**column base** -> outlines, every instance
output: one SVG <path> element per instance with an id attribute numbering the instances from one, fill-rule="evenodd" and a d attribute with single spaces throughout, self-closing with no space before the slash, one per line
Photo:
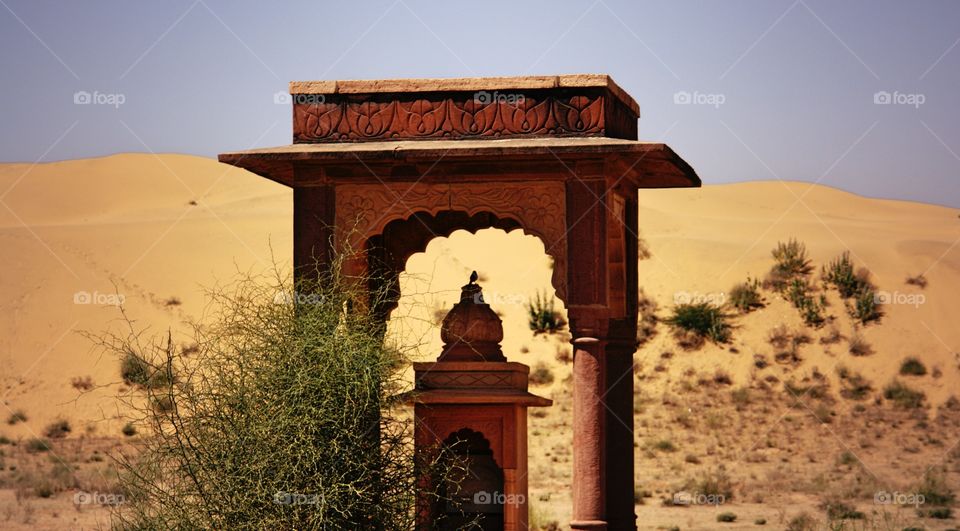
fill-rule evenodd
<path id="1" fill-rule="evenodd" d="M 577 530 L 602 531 L 607 531 L 607 522 L 602 520 L 574 520 L 570 522 L 571 529 Z"/>
<path id="2" fill-rule="evenodd" d="M 636 519 L 636 515 L 634 514 L 634 518 L 622 521 L 618 520 L 609 520 L 607 528 L 610 531 L 637 531 Z"/>

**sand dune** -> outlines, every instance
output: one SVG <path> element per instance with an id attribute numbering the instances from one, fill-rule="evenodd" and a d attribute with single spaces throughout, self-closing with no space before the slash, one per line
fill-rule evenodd
<path id="1" fill-rule="evenodd" d="M 251 175 L 203 158 L 172 155 L 120 155 L 106 158 L 32 166 L 16 164 L 0 166 L 0 186 L 11 191 L 2 199 L 8 208 L 0 208 L 0 241 L 3 245 L 0 332 L 0 382 L 6 407 L 26 411 L 28 422 L 3 429 L 8 436 L 29 436 L 60 415 L 74 420 L 75 432 L 117 433 L 117 422 L 102 421 L 116 416 L 116 384 L 81 396 L 71 385 L 71 378 L 90 376 L 97 386 L 120 382 L 116 360 L 101 359 L 80 331 L 96 333 L 114 325 L 119 316 L 114 303 L 122 296 L 132 315 L 159 331 L 173 327 L 203 307 L 200 285 L 211 285 L 216 278 L 230 279 L 238 267 L 267 267 L 271 262 L 270 244 L 281 261 L 290 255 L 289 191 Z"/>

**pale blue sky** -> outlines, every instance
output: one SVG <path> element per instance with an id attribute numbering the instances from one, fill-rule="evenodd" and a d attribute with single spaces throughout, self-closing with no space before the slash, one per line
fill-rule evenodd
<path id="1" fill-rule="evenodd" d="M 163 2 L 0 0 L 0 68 L 2 72 L 0 161 L 51 161 L 133 151 L 178 152 L 214 157 L 217 152 L 290 143 L 290 109 L 272 98 L 289 80 L 546 74 L 598 72 L 611 74 L 641 104 L 640 138 L 667 142 L 695 167 L 706 183 L 778 178 L 819 182 L 866 195 L 923 201 L 960 207 L 960 31 L 960 3 L 953 1 L 735 1 L 431 2 L 412 0 L 324 3 L 233 0 L 168 0 Z M 76 105 L 73 96 L 77 91 L 122 96 L 122 105 Z M 674 103 L 676 94 L 686 92 L 699 101 L 723 102 L 719 105 Z M 898 103 L 875 104 L 877 92 L 889 92 Z"/>

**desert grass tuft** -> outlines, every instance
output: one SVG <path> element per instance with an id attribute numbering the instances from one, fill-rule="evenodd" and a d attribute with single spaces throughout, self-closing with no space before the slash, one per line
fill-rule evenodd
<path id="1" fill-rule="evenodd" d="M 71 432 L 71 427 L 68 421 L 64 419 L 59 419 L 48 425 L 44 430 L 44 435 L 47 437 L 52 439 L 63 438 Z"/>
<path id="2" fill-rule="evenodd" d="M 865 356 L 873 353 L 872 347 L 868 343 L 865 338 L 859 331 L 855 331 L 848 341 L 848 349 L 850 354 L 854 356 Z"/>
<path id="3" fill-rule="evenodd" d="M 899 371 L 900 375 L 918 376 L 922 376 L 927 374 L 926 366 L 916 357 L 908 357 L 902 361 Z"/>
<path id="4" fill-rule="evenodd" d="M 908 276 L 905 281 L 906 284 L 921 287 L 919 288 L 924 289 L 928 286 L 928 281 L 923 274 L 921 274 L 914 276 Z"/>
<path id="5" fill-rule="evenodd" d="M 555 378 L 551 368 L 546 364 L 542 362 L 538 362 L 536 366 L 531 370 L 528 379 L 530 384 L 535 385 L 547 385 L 553 382 Z"/>
<path id="6" fill-rule="evenodd" d="M 775 261 L 771 274 L 778 279 L 789 280 L 799 276 L 806 275 L 810 273 L 812 269 L 805 244 L 792 238 L 786 242 L 779 242 L 771 253 Z"/>
<path id="7" fill-rule="evenodd" d="M 6 421 L 8 425 L 15 425 L 22 422 L 25 422 L 28 418 L 26 414 L 23 410 L 18 409 L 12 412 L 8 417 Z"/>
<path id="8" fill-rule="evenodd" d="M 549 296 L 545 293 L 538 292 L 527 306 L 529 328 L 536 334 L 551 334 L 563 330 L 566 325 L 560 313 L 555 308 L 555 302 L 554 298 Z"/>
<path id="9" fill-rule="evenodd" d="M 891 401 L 898 407 L 904 409 L 913 409 L 922 407 L 926 397 L 922 391 L 915 390 L 900 381 L 895 379 L 884 388 L 883 394 L 884 398 Z"/>
<path id="10" fill-rule="evenodd" d="M 675 335 L 682 336 L 686 335 L 701 339 L 709 339 L 717 343 L 725 343 L 730 339 L 731 327 L 729 320 L 730 316 L 719 307 L 708 302 L 701 302 L 697 303 L 686 303 L 675 306 L 672 315 L 663 321 L 673 327 Z"/>
<path id="11" fill-rule="evenodd" d="M 762 307 L 763 304 L 759 290 L 760 286 L 760 282 L 755 279 L 752 280 L 748 278 L 747 281 L 737 284 L 730 290 L 728 301 L 730 305 L 742 313 L 748 313 L 754 309 Z"/>

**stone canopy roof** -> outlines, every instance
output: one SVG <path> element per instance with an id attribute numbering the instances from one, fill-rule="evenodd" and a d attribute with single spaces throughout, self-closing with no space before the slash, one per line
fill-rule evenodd
<path id="1" fill-rule="evenodd" d="M 556 177 L 558 172 L 576 174 L 578 166 L 594 164 L 603 173 L 644 188 L 700 186 L 696 172 L 666 144 L 637 141 L 638 104 L 606 74 L 579 75 L 352 81 L 296 81 L 290 83 L 290 101 L 293 113 L 293 144 L 219 154 L 219 161 L 241 167 L 287 186 L 312 185 L 319 180 L 401 180 L 426 178 L 430 180 L 456 179 L 465 175 L 495 177 L 509 173 L 531 179 Z M 310 166 L 308 179 L 298 178 L 296 168 Z"/>

